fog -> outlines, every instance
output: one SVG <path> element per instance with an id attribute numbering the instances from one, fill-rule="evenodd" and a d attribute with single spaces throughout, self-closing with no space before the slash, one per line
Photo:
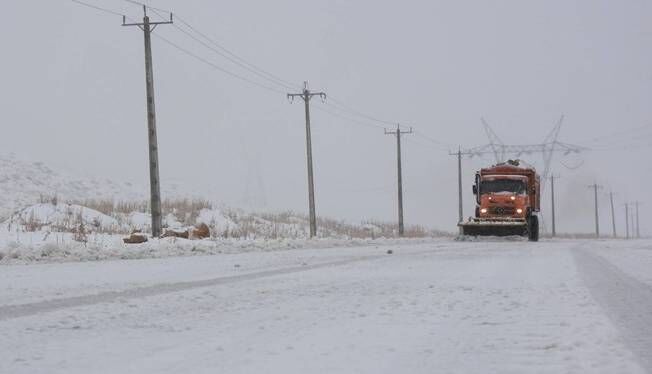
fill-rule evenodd
<path id="1" fill-rule="evenodd" d="M 554 154 L 551 169 L 557 176 L 558 232 L 591 232 L 593 228 L 593 196 L 587 185 L 596 182 L 604 186 L 599 197 L 602 233 L 611 233 L 607 191 L 614 190 L 619 233 L 624 233 L 624 202 L 641 200 L 641 233 L 651 234 L 650 200 L 652 128 L 652 4 L 646 1 L 300 1 L 296 0 L 223 2 L 218 1 L 149 1 L 148 5 L 169 10 L 240 57 L 298 86 L 307 80 L 311 88 L 369 116 L 415 128 L 416 133 L 403 136 L 405 223 L 454 231 L 457 216 L 457 163 L 448 152 L 488 143 L 480 119 L 485 118 L 505 144 L 535 144 L 542 141 L 563 113 L 565 117 L 559 140 L 591 149 L 578 155 Z M 3 55 L 0 72 L 1 128 L 0 153 L 14 152 L 18 157 L 84 176 L 104 176 L 148 186 L 143 37 L 138 28 L 121 26 L 122 18 L 65 0 L 32 2 L 8 1 L 0 32 Z M 154 36 L 153 49 L 161 183 L 182 182 L 190 191 L 230 206 L 261 210 L 307 211 L 304 111 L 301 101 L 288 102 L 283 86 L 273 92 L 237 79 L 182 53 Z M 317 214 L 351 221 L 396 219 L 396 138 L 384 135 L 382 127 L 387 125 L 356 116 L 357 123 L 323 112 L 335 108 L 316 99 L 311 102 Z M 154 32 L 224 69 L 267 85 L 263 79 L 218 56 L 171 25 L 160 25 Z M 463 160 L 465 215 L 472 215 L 473 199 L 471 192 L 474 171 L 493 162 L 492 154 Z M 90 0 L 86 2 L 138 19 L 143 15 L 140 7 L 121 0 Z M 542 154 L 520 156 L 542 170 Z M 545 195 L 543 215 L 549 220 L 549 195 Z"/>

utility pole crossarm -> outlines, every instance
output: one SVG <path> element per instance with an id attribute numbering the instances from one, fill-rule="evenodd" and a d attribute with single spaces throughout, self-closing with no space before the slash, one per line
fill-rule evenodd
<path id="1" fill-rule="evenodd" d="M 141 28 L 147 24 L 147 25 L 154 26 L 150 31 L 151 32 L 157 25 L 168 24 L 173 24 L 173 15 L 171 12 L 170 15 L 169 21 L 163 21 L 151 22 L 149 21 L 149 17 L 147 15 L 147 6 L 143 4 L 144 17 L 146 17 L 147 21 L 143 20 L 145 21 L 141 23 L 126 23 L 126 16 L 123 15 L 123 21 L 122 26 L 136 26 L 141 27 Z"/>
<path id="2" fill-rule="evenodd" d="M 409 130 L 402 130 L 400 129 L 400 125 L 398 125 L 397 128 L 397 130 L 389 131 L 386 128 L 385 131 L 385 135 L 397 135 L 397 133 L 404 134 L 412 134 L 413 132 L 413 128 L 411 127 L 410 126 Z"/>

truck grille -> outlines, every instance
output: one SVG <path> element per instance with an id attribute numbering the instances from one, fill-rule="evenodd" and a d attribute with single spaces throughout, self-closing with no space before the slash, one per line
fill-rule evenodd
<path id="1" fill-rule="evenodd" d="M 490 213 L 496 215 L 512 215 L 516 212 L 514 207 L 504 206 L 499 206 L 497 207 L 493 207 L 490 209 Z"/>

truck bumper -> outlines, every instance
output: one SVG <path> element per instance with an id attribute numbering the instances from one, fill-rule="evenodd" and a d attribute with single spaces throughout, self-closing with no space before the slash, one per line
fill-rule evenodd
<path id="1" fill-rule="evenodd" d="M 463 235 L 474 236 L 526 236 L 528 232 L 528 227 L 526 219 L 483 219 L 475 218 L 465 222 L 457 224 L 461 229 Z"/>

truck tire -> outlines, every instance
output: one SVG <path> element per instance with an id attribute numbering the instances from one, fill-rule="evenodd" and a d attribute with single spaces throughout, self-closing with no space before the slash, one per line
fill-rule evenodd
<path id="1" fill-rule="evenodd" d="M 539 229 L 538 216 L 534 215 L 531 215 L 528 220 L 528 237 L 529 241 L 533 241 L 535 242 L 539 240 Z"/>

